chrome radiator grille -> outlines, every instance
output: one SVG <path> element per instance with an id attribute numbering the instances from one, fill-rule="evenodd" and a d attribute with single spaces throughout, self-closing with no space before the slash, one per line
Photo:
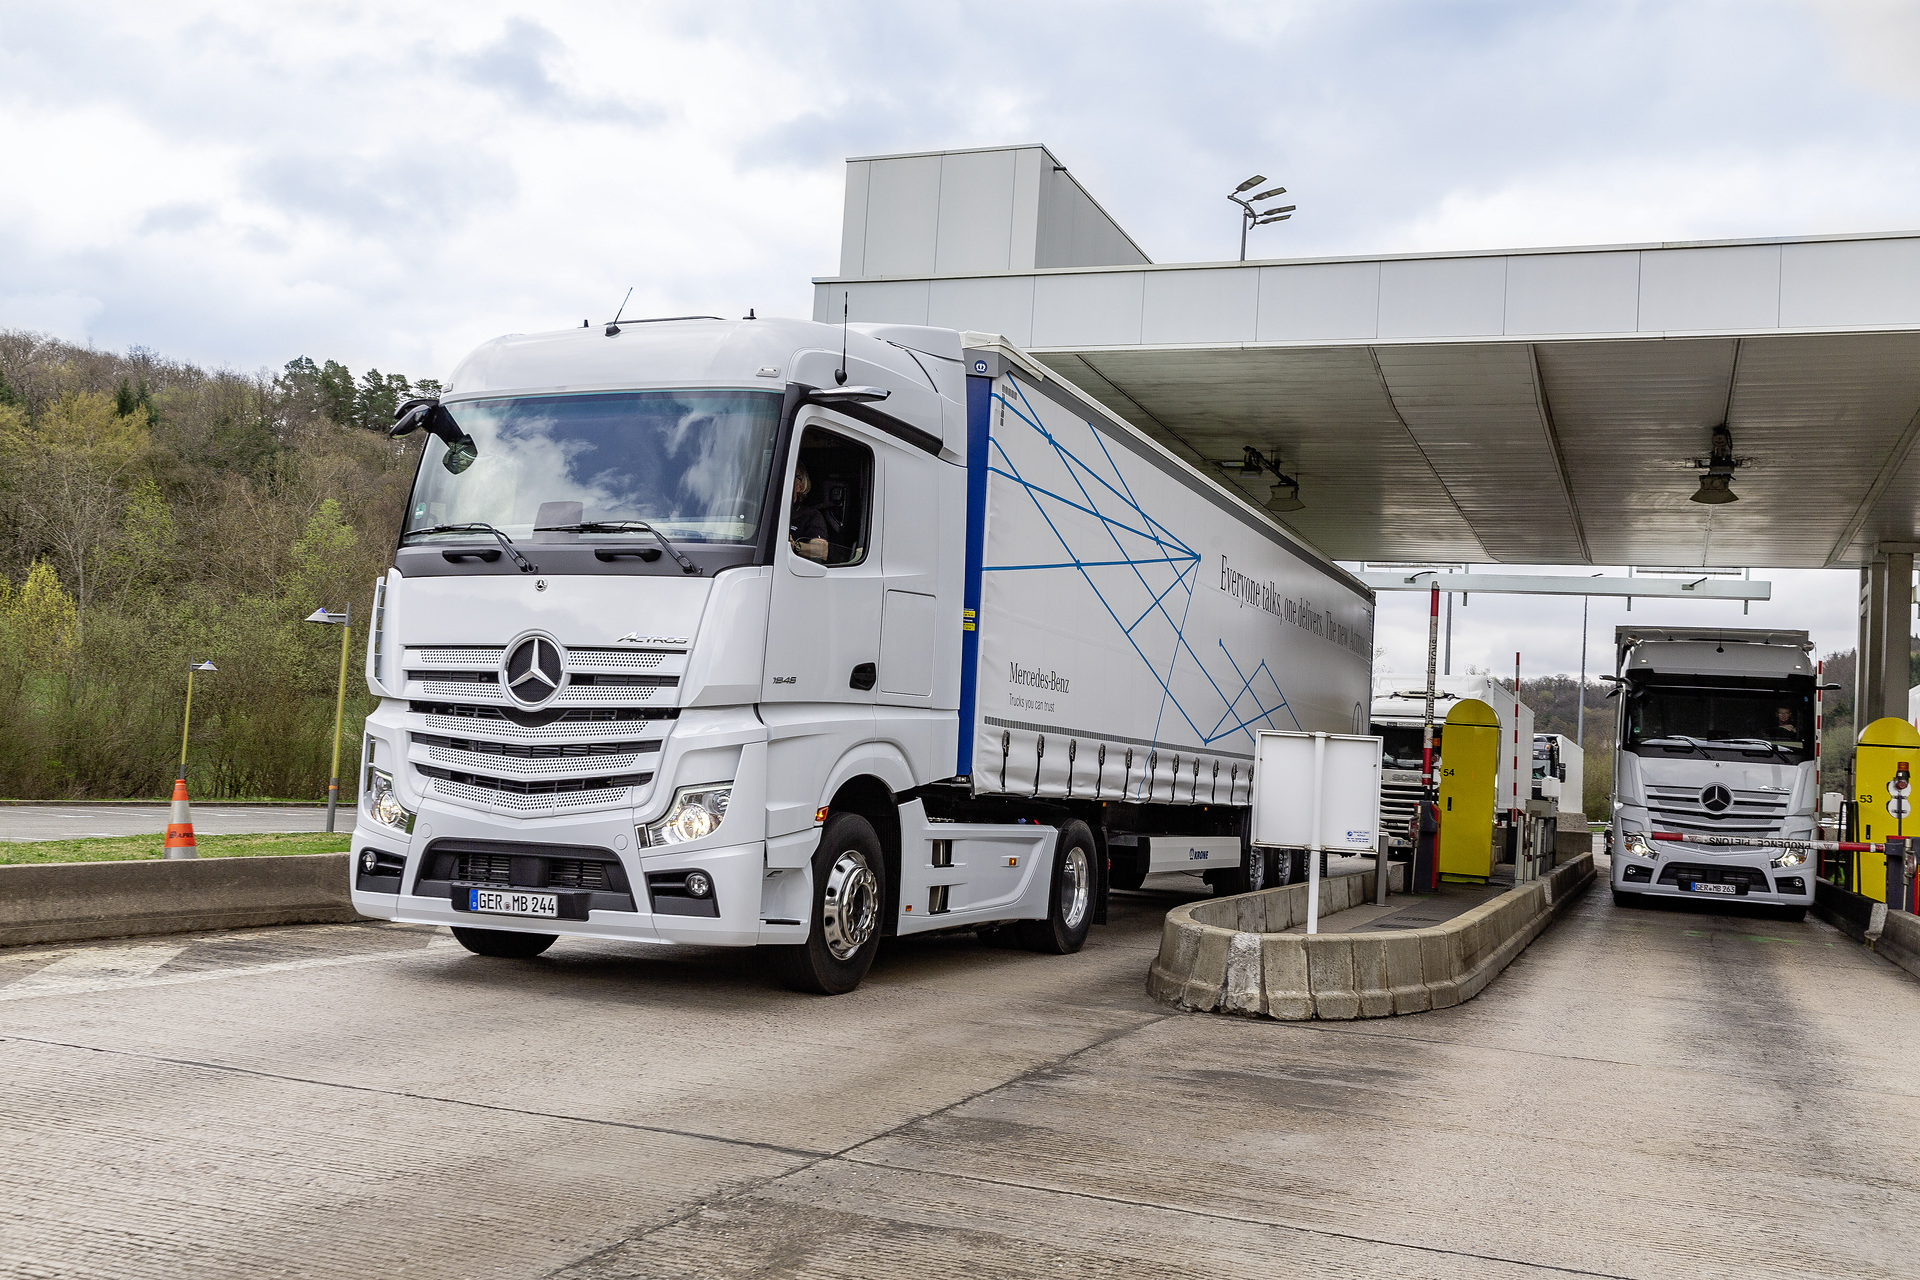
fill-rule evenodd
<path id="1" fill-rule="evenodd" d="M 1726 835 L 1773 835 L 1779 832 L 1788 813 L 1790 796 L 1785 791 L 1721 788 L 1726 796 L 1702 796 L 1711 789 L 1695 785 L 1648 784 L 1645 788 L 1653 829 L 1683 833 L 1706 833 Z"/>
<path id="2" fill-rule="evenodd" d="M 500 677 L 503 647 L 449 645 L 405 647 L 401 659 L 408 698 L 408 760 L 427 794 L 462 805 L 519 814 L 599 808 L 634 802 L 636 789 L 648 787 L 676 710 L 685 650 L 564 649 L 564 678 L 547 705 L 529 711 L 510 697 Z"/>

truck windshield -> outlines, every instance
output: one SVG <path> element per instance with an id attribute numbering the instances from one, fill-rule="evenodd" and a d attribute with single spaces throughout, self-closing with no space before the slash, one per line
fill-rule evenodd
<path id="1" fill-rule="evenodd" d="M 1383 742 L 1383 768 L 1393 770 L 1419 770 L 1422 765 L 1423 728 L 1419 726 L 1405 726 L 1376 723 L 1371 726 L 1371 733 L 1381 737 Z M 1436 722 L 1434 729 L 1434 752 L 1437 759 L 1439 754 L 1442 726 Z"/>
<path id="2" fill-rule="evenodd" d="M 1631 689 L 1627 698 L 1625 746 L 1639 754 L 1690 755 L 1724 758 L 1769 756 L 1794 765 L 1812 756 L 1812 697 L 1809 681 L 1806 687 L 1732 687 L 1699 685 L 1643 684 Z"/>
<path id="3" fill-rule="evenodd" d="M 677 543 L 749 543 L 755 540 L 765 502 L 781 402 L 779 393 L 721 390 L 682 390 L 537 396 L 461 402 L 446 406 L 458 427 L 471 438 L 476 456 L 459 471 L 442 464 L 448 447 L 439 437 L 429 438 L 414 485 L 403 536 L 445 525 L 485 522 L 516 540 L 534 539 L 534 531 L 626 521 L 646 522 Z M 604 531 L 590 529 L 541 534 L 537 540 L 619 541 L 649 538 L 647 534 L 617 527 Z M 471 532 L 421 536 L 472 538 Z"/>

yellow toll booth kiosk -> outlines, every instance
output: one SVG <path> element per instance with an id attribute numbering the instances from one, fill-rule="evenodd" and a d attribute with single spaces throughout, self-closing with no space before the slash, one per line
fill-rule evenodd
<path id="1" fill-rule="evenodd" d="M 1491 878 L 1499 769 L 1503 732 L 1499 717 L 1486 702 L 1471 698 L 1458 701 L 1449 711 L 1444 722 L 1442 755 L 1438 793 L 1439 819 L 1437 869 L 1440 879 L 1483 883 Z M 1531 763 L 1531 738 L 1529 734 L 1528 759 Z"/>
<path id="2" fill-rule="evenodd" d="M 1905 720 L 1889 717 L 1873 721 L 1860 733 L 1856 746 L 1853 832 L 1861 843 L 1882 843 L 1889 837 L 1920 836 L 1920 824 L 1914 821 L 1911 792 L 1903 785 L 1913 769 L 1920 769 L 1920 732 Z M 1846 887 L 1875 901 L 1886 902 L 1889 878 L 1885 853 L 1864 852 L 1840 856 L 1839 868 L 1847 875 Z M 1916 827 L 1911 833 L 1904 828 L 1910 824 Z"/>

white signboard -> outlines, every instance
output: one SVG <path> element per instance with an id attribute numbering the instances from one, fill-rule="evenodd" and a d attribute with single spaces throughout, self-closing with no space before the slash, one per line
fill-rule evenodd
<path id="1" fill-rule="evenodd" d="M 1254 776 L 1252 841 L 1255 845 L 1288 848 L 1311 848 L 1354 853 L 1375 853 L 1378 832 L 1382 738 L 1374 736 L 1267 731 L 1258 735 Z M 1318 803 L 1314 794 L 1316 736 L 1324 742 Z M 1313 831 L 1313 814 L 1319 813 L 1318 839 Z"/>

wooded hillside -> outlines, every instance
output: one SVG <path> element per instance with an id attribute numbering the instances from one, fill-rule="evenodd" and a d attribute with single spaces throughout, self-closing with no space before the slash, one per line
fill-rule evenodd
<path id="1" fill-rule="evenodd" d="M 388 560 L 412 470 L 413 451 L 383 434 L 401 397 L 438 387 L 371 370 L 357 378 L 336 362 L 292 361 L 277 375 L 208 371 L 137 349 L 122 355 L 81 348 L 29 333 L 0 331 L 0 725 L 0 797 L 163 796 L 177 766 L 187 664 L 209 658 L 220 670 L 196 679 L 189 773 L 195 797 L 325 795 L 341 631 L 300 621 L 320 605 L 354 612 L 341 782 L 352 795 L 363 716 L 371 706 L 360 672 L 371 587 Z"/>

